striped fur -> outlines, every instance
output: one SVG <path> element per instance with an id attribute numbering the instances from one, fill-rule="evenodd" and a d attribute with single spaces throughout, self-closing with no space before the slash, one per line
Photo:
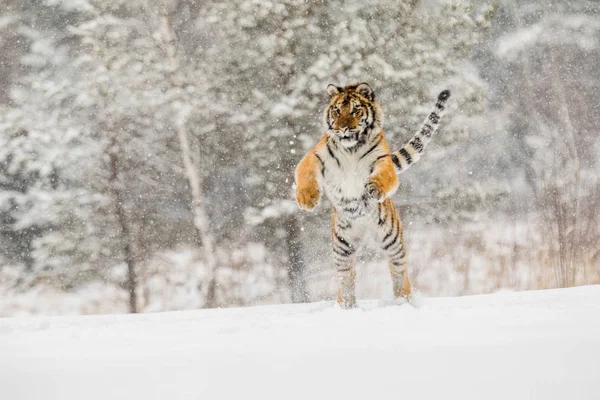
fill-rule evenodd
<path id="1" fill-rule="evenodd" d="M 308 210 L 315 208 L 324 192 L 333 204 L 332 223 L 332 240 L 334 261 L 339 281 L 337 301 L 343 307 L 355 307 L 355 266 L 356 250 L 360 247 L 367 232 L 372 235 L 388 257 L 395 297 L 408 297 L 411 292 L 407 271 L 407 264 L 400 218 L 391 198 L 398 187 L 398 174 L 417 161 L 438 126 L 450 93 L 447 89 L 440 94 L 434 109 L 412 139 L 399 151 L 391 153 L 382 129 L 382 113 L 371 88 L 365 82 L 344 87 L 329 85 L 327 91 L 331 99 L 324 116 L 328 129 L 319 142 L 304 157 L 296 169 L 296 201 L 300 208 Z"/>
<path id="2" fill-rule="evenodd" d="M 438 99 L 432 111 L 427 117 L 417 132 L 400 150 L 393 153 L 391 157 L 398 173 L 402 172 L 409 168 L 414 163 L 419 160 L 425 148 L 430 141 L 433 135 L 437 130 L 441 119 L 446 109 L 445 105 L 450 95 L 450 90 L 444 90 L 439 94 Z"/>

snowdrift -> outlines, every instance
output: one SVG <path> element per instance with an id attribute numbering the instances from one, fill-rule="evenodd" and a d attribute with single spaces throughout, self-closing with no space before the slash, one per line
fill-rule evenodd
<path id="1" fill-rule="evenodd" d="M 361 301 L 359 309 L 344 311 L 336 308 L 331 302 L 133 315 L 16 318 L 0 319 L 0 398 L 5 400 L 46 399 L 318 399 L 322 398 L 337 399 L 600 399 L 600 285 L 577 288 L 448 298 L 425 299 L 418 308 L 410 305 L 391 305 L 377 301 Z"/>

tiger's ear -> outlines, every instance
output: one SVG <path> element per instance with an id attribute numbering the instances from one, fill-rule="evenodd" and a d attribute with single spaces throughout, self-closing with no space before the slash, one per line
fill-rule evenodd
<path id="1" fill-rule="evenodd" d="M 340 93 L 341 91 L 341 89 L 335 85 L 331 84 L 330 83 L 327 87 L 327 94 L 331 97 Z"/>
<path id="2" fill-rule="evenodd" d="M 372 89 L 368 84 L 363 82 L 358 85 L 357 85 L 356 89 L 355 89 L 357 93 L 371 101 L 373 101 L 375 97 L 374 93 Z"/>

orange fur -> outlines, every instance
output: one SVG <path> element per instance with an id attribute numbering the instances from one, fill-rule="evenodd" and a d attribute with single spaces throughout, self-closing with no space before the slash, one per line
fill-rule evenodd
<path id="1" fill-rule="evenodd" d="M 379 201 L 383 201 L 386 197 L 392 193 L 397 189 L 399 182 L 391 157 L 384 157 L 376 163 L 373 174 L 371 176 L 371 183 L 377 194 L 376 196 Z M 382 130 L 381 135 L 381 143 L 380 145 L 386 153 L 389 153 L 389 147 Z"/>
<path id="2" fill-rule="evenodd" d="M 316 150 L 326 144 L 327 137 L 325 134 L 317 145 L 312 148 L 304 157 L 296 168 L 296 200 L 299 207 L 307 210 L 311 210 L 315 208 L 321 197 L 318 179 L 317 179 L 320 166 L 320 162 L 315 154 Z"/>

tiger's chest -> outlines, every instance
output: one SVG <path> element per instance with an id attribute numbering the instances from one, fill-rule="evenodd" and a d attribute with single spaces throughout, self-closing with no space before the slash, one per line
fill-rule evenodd
<path id="1" fill-rule="evenodd" d="M 318 155 L 323 161 L 324 166 L 321 178 L 321 185 L 329 199 L 339 211 L 348 213 L 357 212 L 362 215 L 365 211 L 365 207 L 370 200 L 366 195 L 366 186 L 372 172 L 373 165 L 379 153 L 375 151 L 366 155 L 364 149 L 352 152 L 345 149 L 336 149 L 331 147 L 322 150 Z M 352 211 L 360 209 L 360 211 Z"/>

